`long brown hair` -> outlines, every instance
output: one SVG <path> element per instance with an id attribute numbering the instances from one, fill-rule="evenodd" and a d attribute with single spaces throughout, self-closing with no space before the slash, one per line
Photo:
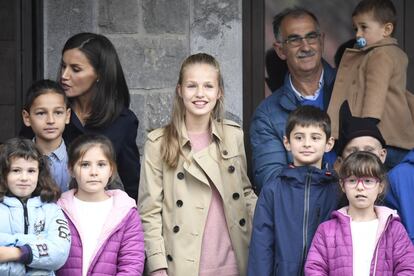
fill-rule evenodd
<path id="1" fill-rule="evenodd" d="M 13 138 L 8 140 L 0 146 L 0 200 L 1 202 L 8 191 L 7 178 L 14 158 L 32 159 L 38 162 L 39 170 L 37 185 L 31 196 L 40 196 L 42 202 L 56 202 L 60 195 L 60 190 L 50 175 L 49 169 L 47 161 L 31 140 L 19 138 Z"/>
<path id="2" fill-rule="evenodd" d="M 161 156 L 165 163 L 171 168 L 177 168 L 179 157 L 182 153 L 179 142 L 182 137 L 181 129 L 184 123 L 185 115 L 185 108 L 183 100 L 179 95 L 178 90 L 183 81 L 185 72 L 188 67 L 195 64 L 206 64 L 214 67 L 217 72 L 218 82 L 221 95 L 218 100 L 211 114 L 211 120 L 215 119 L 222 120 L 224 115 L 224 103 L 223 99 L 224 93 L 224 86 L 219 64 L 213 56 L 205 53 L 198 53 L 190 56 L 185 59 L 181 66 L 179 77 L 175 91 L 175 96 L 174 96 L 171 120 L 169 124 L 164 129 L 164 142 L 161 146 Z"/>

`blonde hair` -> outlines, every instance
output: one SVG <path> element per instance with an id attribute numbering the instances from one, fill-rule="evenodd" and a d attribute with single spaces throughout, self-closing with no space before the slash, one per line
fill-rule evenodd
<path id="1" fill-rule="evenodd" d="M 175 94 L 173 102 L 172 114 L 170 122 L 164 129 L 164 142 L 161 146 L 161 154 L 162 158 L 169 168 L 176 168 L 178 164 L 179 156 L 183 154 L 180 145 L 180 141 L 182 137 L 181 129 L 184 123 L 185 115 L 185 106 L 182 97 L 179 96 L 178 89 L 182 84 L 185 72 L 190 65 L 199 64 L 206 64 L 214 67 L 217 72 L 218 82 L 220 93 L 221 95 L 211 113 L 210 121 L 214 119 L 222 121 L 224 114 L 224 104 L 223 100 L 224 90 L 224 86 L 219 64 L 213 56 L 205 53 L 198 53 L 190 56 L 185 59 L 181 66 L 179 77 L 175 91 Z"/>

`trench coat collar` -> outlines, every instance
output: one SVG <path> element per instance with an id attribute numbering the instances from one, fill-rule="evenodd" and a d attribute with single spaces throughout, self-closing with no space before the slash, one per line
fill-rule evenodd
<path id="1" fill-rule="evenodd" d="M 218 139 L 220 141 L 222 141 L 222 125 L 221 127 L 222 122 L 219 120 L 214 120 L 211 120 L 211 127 L 212 135 Z M 190 142 L 188 135 L 187 129 L 185 124 L 183 121 L 181 128 L 181 130 L 182 136 L 180 145 L 181 147 L 182 148 Z"/>

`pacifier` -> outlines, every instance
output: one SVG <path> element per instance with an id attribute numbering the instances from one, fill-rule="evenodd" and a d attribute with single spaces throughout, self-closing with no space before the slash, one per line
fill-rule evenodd
<path id="1" fill-rule="evenodd" d="M 356 39 L 356 48 L 360 49 L 366 46 L 367 44 L 366 39 L 362 37 L 360 37 Z"/>

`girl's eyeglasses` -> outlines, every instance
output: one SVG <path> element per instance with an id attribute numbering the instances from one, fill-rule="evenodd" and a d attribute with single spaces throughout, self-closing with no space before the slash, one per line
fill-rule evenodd
<path id="1" fill-rule="evenodd" d="M 362 183 L 363 187 L 366 189 L 371 189 L 375 187 L 376 187 L 377 184 L 381 182 L 382 181 L 378 178 L 374 177 L 356 177 L 353 176 L 342 179 L 342 180 L 344 184 L 345 185 L 350 188 L 356 188 L 358 184 L 358 183 Z"/>

